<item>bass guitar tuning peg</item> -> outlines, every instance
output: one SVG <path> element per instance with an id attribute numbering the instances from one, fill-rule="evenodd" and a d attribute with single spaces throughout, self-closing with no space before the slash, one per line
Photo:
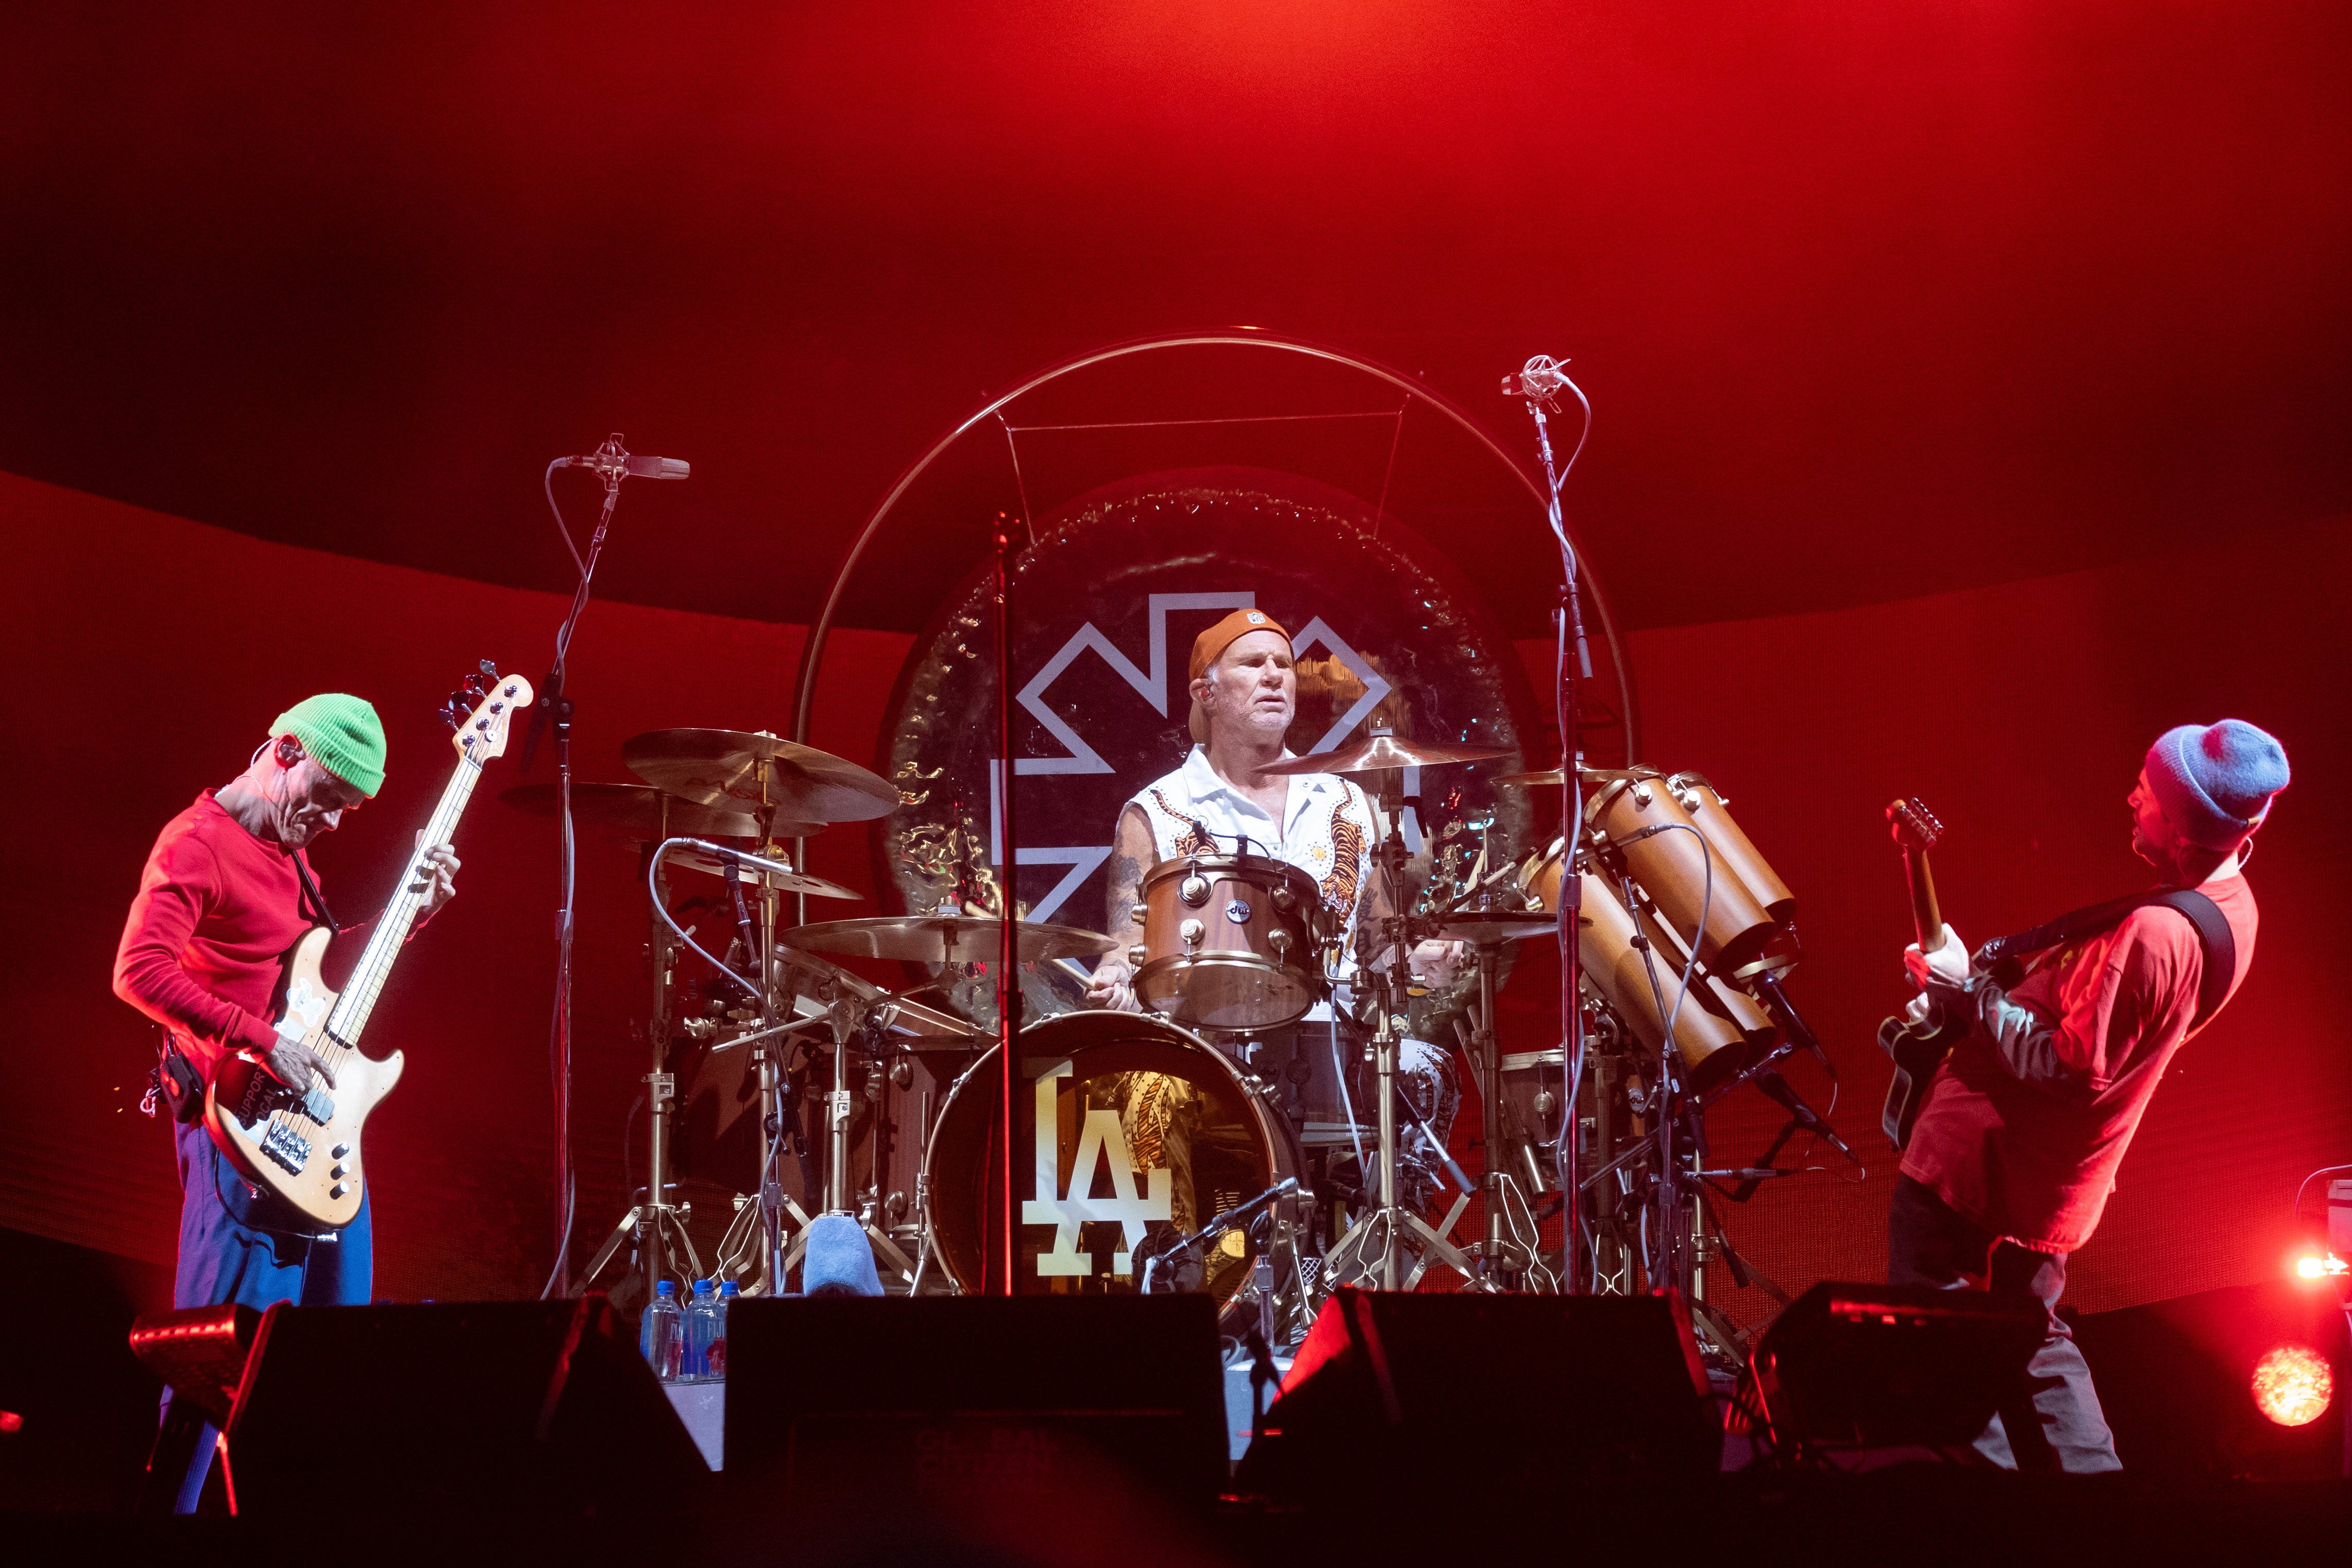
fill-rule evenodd
<path id="1" fill-rule="evenodd" d="M 498 668 L 493 661 L 487 658 L 478 661 L 478 667 L 485 681 L 494 681 L 498 679 Z"/>

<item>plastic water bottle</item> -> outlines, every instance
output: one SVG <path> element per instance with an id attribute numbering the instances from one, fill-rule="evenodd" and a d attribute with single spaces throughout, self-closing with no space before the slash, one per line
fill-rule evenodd
<path id="1" fill-rule="evenodd" d="M 717 1306 L 717 1331 L 707 1350 L 708 1376 L 713 1381 L 725 1381 L 727 1370 L 728 1325 L 730 1307 L 740 1293 L 739 1282 L 730 1281 L 720 1283 Z"/>
<path id="2" fill-rule="evenodd" d="M 668 1382 L 678 1380 L 685 1341 L 683 1318 L 672 1281 L 657 1281 L 656 1298 L 646 1307 L 641 1322 L 641 1352 L 660 1381 Z"/>
<path id="3" fill-rule="evenodd" d="M 685 1343 L 680 1381 L 697 1383 L 710 1379 L 709 1353 L 712 1343 L 723 1333 L 714 1280 L 704 1279 L 694 1281 L 692 1299 L 684 1312 Z M 723 1343 L 719 1353 L 723 1365 Z"/>

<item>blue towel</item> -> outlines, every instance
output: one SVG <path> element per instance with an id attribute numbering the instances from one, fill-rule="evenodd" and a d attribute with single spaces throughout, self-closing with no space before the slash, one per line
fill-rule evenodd
<path id="1" fill-rule="evenodd" d="M 805 1233 L 806 1244 L 803 1265 L 803 1295 L 812 1297 L 824 1295 L 881 1296 L 883 1292 L 868 1240 L 862 1228 L 852 1217 L 829 1213 L 814 1218 Z"/>

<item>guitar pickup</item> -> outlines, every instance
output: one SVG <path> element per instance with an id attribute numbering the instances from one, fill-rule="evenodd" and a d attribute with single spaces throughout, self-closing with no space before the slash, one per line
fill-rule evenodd
<path id="1" fill-rule="evenodd" d="M 323 1125 L 331 1121 L 335 1112 L 334 1101 L 314 1085 L 304 1091 L 301 1099 L 302 1110 L 310 1119 Z"/>
<path id="2" fill-rule="evenodd" d="M 259 1141 L 261 1153 L 292 1175 L 300 1175 L 311 1154 L 311 1144 L 282 1123 L 273 1121 L 266 1124 Z"/>

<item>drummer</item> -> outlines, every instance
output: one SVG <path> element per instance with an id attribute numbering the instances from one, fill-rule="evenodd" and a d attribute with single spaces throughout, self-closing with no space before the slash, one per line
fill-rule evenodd
<path id="1" fill-rule="evenodd" d="M 1108 869 L 1107 931 L 1119 946 L 1095 971 L 1086 995 L 1089 1006 L 1141 1012 L 1126 953 L 1145 937 L 1134 913 L 1144 877 L 1160 862 L 1195 853 L 1254 852 L 1296 865 L 1318 883 L 1326 913 L 1351 947 L 1358 919 L 1386 915 L 1389 904 L 1371 853 L 1376 839 L 1371 805 L 1360 787 L 1334 774 L 1264 775 L 1261 768 L 1294 755 L 1284 746 L 1297 698 L 1295 657 L 1287 632 L 1263 611 L 1244 608 L 1228 615 L 1195 638 L 1190 660 L 1190 734 L 1197 744 L 1181 767 L 1139 791 L 1119 812 Z M 1408 1041 L 1399 1059 L 1400 1076 L 1440 1137 L 1458 1091 L 1444 1053 L 1422 1042 Z M 1427 941 L 1412 949 L 1408 960 L 1414 978 L 1437 987 L 1456 978 L 1465 961 L 1462 943 Z M 1146 1114 L 1129 1140 L 1139 1159 L 1159 1141 L 1151 1135 L 1160 1116 Z M 1189 1172 L 1176 1171 L 1176 1192 L 1190 1193 Z M 1330 1019 L 1328 1005 L 1318 1003 L 1309 1020 Z"/>

